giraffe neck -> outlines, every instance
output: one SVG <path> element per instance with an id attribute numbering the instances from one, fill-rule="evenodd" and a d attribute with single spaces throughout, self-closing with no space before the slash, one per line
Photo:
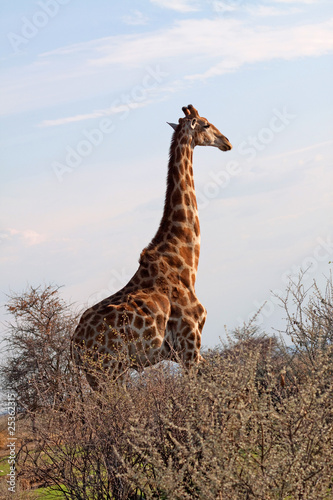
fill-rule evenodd
<path id="1" fill-rule="evenodd" d="M 173 135 L 170 148 L 170 154 L 167 179 L 167 185 L 164 210 L 158 231 L 148 247 L 148 250 L 155 249 L 162 253 L 176 253 L 180 255 L 185 263 L 185 265 L 190 267 L 192 273 L 196 273 L 199 258 L 200 248 L 200 230 L 197 205 L 193 175 L 193 146 L 191 142 L 191 138 L 181 131 L 176 130 Z"/>

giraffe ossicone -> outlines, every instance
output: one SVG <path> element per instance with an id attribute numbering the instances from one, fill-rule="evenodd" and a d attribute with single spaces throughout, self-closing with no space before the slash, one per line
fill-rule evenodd
<path id="1" fill-rule="evenodd" d="M 179 119 L 178 124 L 170 124 L 174 129 L 170 149 L 164 210 L 158 230 L 148 246 L 141 252 L 138 269 L 134 275 L 122 289 L 87 310 L 83 314 L 72 338 L 72 346 L 75 362 L 85 370 L 88 382 L 94 389 L 98 388 L 96 372 L 108 372 L 114 380 L 122 379 L 129 369 L 141 370 L 164 359 L 182 360 L 187 368 L 198 364 L 202 359 L 200 353 L 202 329 L 206 318 L 206 310 L 197 297 L 195 291 L 195 283 L 200 251 L 200 230 L 193 174 L 193 150 L 195 146 L 213 146 L 227 152 L 232 146 L 227 138 L 212 124 L 205 118 L 199 116 L 198 111 L 191 105 L 182 108 L 185 116 Z"/>

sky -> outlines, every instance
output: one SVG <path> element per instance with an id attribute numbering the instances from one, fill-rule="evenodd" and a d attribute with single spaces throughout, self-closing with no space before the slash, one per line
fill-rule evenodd
<path id="1" fill-rule="evenodd" d="M 285 327 L 284 314 L 275 295 L 284 295 L 289 278 L 295 279 L 302 268 L 306 287 L 316 280 L 321 287 L 332 269 L 333 253 L 333 171 L 332 104 L 333 3 L 328 0 L 126 0 L 119 2 L 108 0 L 19 0 L 1 3 L 1 101 L 0 322 L 11 320 L 4 312 L 8 294 L 22 292 L 29 285 L 59 284 L 63 298 L 73 303 L 79 312 L 121 288 L 136 271 L 141 250 L 150 242 L 158 227 L 163 208 L 169 147 L 172 131 L 166 122 L 177 122 L 182 115 L 181 107 L 191 103 L 233 143 L 232 151 L 224 153 L 215 148 L 196 148 L 194 152 L 194 173 L 199 209 L 202 241 L 196 293 L 209 312 L 201 341 L 206 346 L 215 346 L 229 332 L 245 323 L 263 306 L 255 321 L 266 332 Z"/>

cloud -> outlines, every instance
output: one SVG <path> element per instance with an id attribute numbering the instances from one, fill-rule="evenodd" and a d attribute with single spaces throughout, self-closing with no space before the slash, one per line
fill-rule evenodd
<path id="1" fill-rule="evenodd" d="M 93 119 L 100 118 L 121 113 L 125 113 L 129 110 L 145 107 L 153 101 L 147 100 L 140 103 L 134 102 L 126 104 L 121 104 L 113 106 L 107 107 L 108 108 L 92 111 L 91 113 L 81 114 L 76 115 L 52 120 L 44 120 L 37 126 L 42 128 L 63 125 L 70 123 L 88 120 Z"/>
<path id="2" fill-rule="evenodd" d="M 319 0 L 272 0 L 276 3 L 291 4 L 303 4 L 307 5 L 314 4 L 323 3 Z"/>
<path id="3" fill-rule="evenodd" d="M 271 6 L 262 6 L 258 5 L 256 6 L 250 6 L 246 9 L 248 13 L 254 17 L 258 18 L 259 17 L 274 17 L 293 14 L 301 12 L 301 10 L 299 7 L 289 8 L 288 10 L 284 8 L 284 9 L 279 8 Z"/>
<path id="4" fill-rule="evenodd" d="M 40 244 L 46 240 L 46 236 L 37 232 L 33 230 L 23 230 L 23 231 L 11 228 L 9 228 L 0 232 L 0 243 L 8 243 L 13 242 L 17 240 L 21 242 L 26 246 L 32 246 Z"/>
<path id="5" fill-rule="evenodd" d="M 44 128 L 64 125 L 75 122 L 79 122 L 93 119 L 102 118 L 106 116 L 117 115 L 121 115 L 119 119 L 123 119 L 130 111 L 143 108 L 157 102 L 165 101 L 170 95 L 190 86 L 189 82 L 185 83 L 181 80 L 175 80 L 165 85 L 159 85 L 155 88 L 150 89 L 146 89 L 144 100 L 139 102 L 135 100 L 135 96 L 126 96 L 126 101 L 120 102 L 117 100 L 112 105 L 102 109 L 94 110 L 90 113 L 80 114 L 53 119 L 44 120 L 36 126 L 40 128 Z M 127 98 L 132 97 L 132 101 Z"/>
<path id="6" fill-rule="evenodd" d="M 128 25 L 134 25 L 132 26 L 139 25 L 144 25 L 148 23 L 149 18 L 142 13 L 141 11 L 137 10 L 133 10 L 127 15 L 122 17 L 123 22 Z"/>
<path id="7" fill-rule="evenodd" d="M 313 23 L 301 26 L 287 26 L 275 27 L 269 26 L 251 27 L 240 22 L 234 21 L 232 30 L 225 30 L 219 37 L 215 26 L 211 26 L 212 31 L 210 41 L 215 40 L 215 52 L 218 56 L 219 61 L 211 66 L 205 71 L 187 75 L 185 78 L 192 79 L 207 79 L 236 70 L 244 65 L 279 59 L 290 60 L 302 57 L 311 57 L 323 55 L 333 51 L 333 18 L 328 21 L 316 24 Z"/>
<path id="8" fill-rule="evenodd" d="M 160 99 L 159 87 L 168 84 L 176 77 L 189 85 L 192 80 L 213 78 L 222 74 L 236 71 L 244 65 L 265 62 L 276 59 L 290 60 L 302 57 L 316 57 L 333 51 L 333 18 L 323 22 L 290 25 L 269 22 L 257 24 L 253 22 L 253 16 L 249 19 L 237 20 L 220 17 L 212 19 L 188 19 L 176 22 L 170 27 L 138 34 L 112 36 L 60 48 L 51 52 L 44 53 L 30 66 L 10 68 L 0 87 L 2 99 L 1 113 L 6 114 L 57 105 L 110 94 L 110 88 L 121 97 L 125 88 L 132 82 L 132 90 L 143 81 L 145 71 L 151 67 L 160 67 L 164 75 L 168 73 L 156 87 L 153 100 Z M 74 118 L 74 121 L 99 116 L 100 109 Z M 100 114 L 113 112 L 102 110 Z"/>
<path id="9" fill-rule="evenodd" d="M 312 23 L 301 26 L 282 26 L 274 27 L 270 25 L 259 27 L 242 21 L 219 19 L 205 19 L 195 20 L 191 19 L 178 22 L 171 28 L 157 31 L 140 36 L 115 40 L 113 36 L 104 41 L 89 62 L 92 66 L 103 67 L 114 64 L 127 64 L 131 66 L 141 66 L 152 62 L 173 59 L 174 61 L 190 57 L 199 59 L 201 64 L 213 61 L 218 61 L 216 65 L 212 66 L 212 77 L 215 73 L 215 68 L 237 68 L 246 63 L 265 61 L 278 58 L 287 59 L 308 56 L 316 56 L 333 51 L 333 19 L 318 24 Z M 187 59 L 187 64 L 191 67 L 191 60 Z"/>
<path id="10" fill-rule="evenodd" d="M 150 0 L 151 2 L 152 3 L 160 7 L 169 9 L 174 10 L 178 12 L 184 13 L 197 11 L 201 9 L 200 8 L 197 1 L 189 0 Z"/>

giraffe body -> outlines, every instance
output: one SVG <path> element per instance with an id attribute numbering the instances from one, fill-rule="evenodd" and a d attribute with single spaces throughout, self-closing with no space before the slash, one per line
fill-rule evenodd
<path id="1" fill-rule="evenodd" d="M 232 147 L 227 138 L 205 119 L 199 116 L 193 105 L 182 108 L 186 117 L 179 119 L 178 125 L 170 124 L 175 129 L 171 143 L 164 213 L 158 230 L 151 242 L 141 253 L 138 270 L 126 285 L 116 293 L 90 308 L 83 314 L 74 335 L 72 343 L 75 361 L 86 370 L 87 378 L 93 388 L 98 388 L 93 374 L 95 369 L 110 372 L 114 379 L 122 378 L 128 369 L 141 370 L 164 359 L 180 359 L 189 367 L 200 362 L 201 333 L 206 317 L 206 311 L 195 295 L 195 283 L 200 251 L 200 230 L 192 167 L 193 159 L 193 150 L 196 145 L 213 145 L 226 152 Z"/>

